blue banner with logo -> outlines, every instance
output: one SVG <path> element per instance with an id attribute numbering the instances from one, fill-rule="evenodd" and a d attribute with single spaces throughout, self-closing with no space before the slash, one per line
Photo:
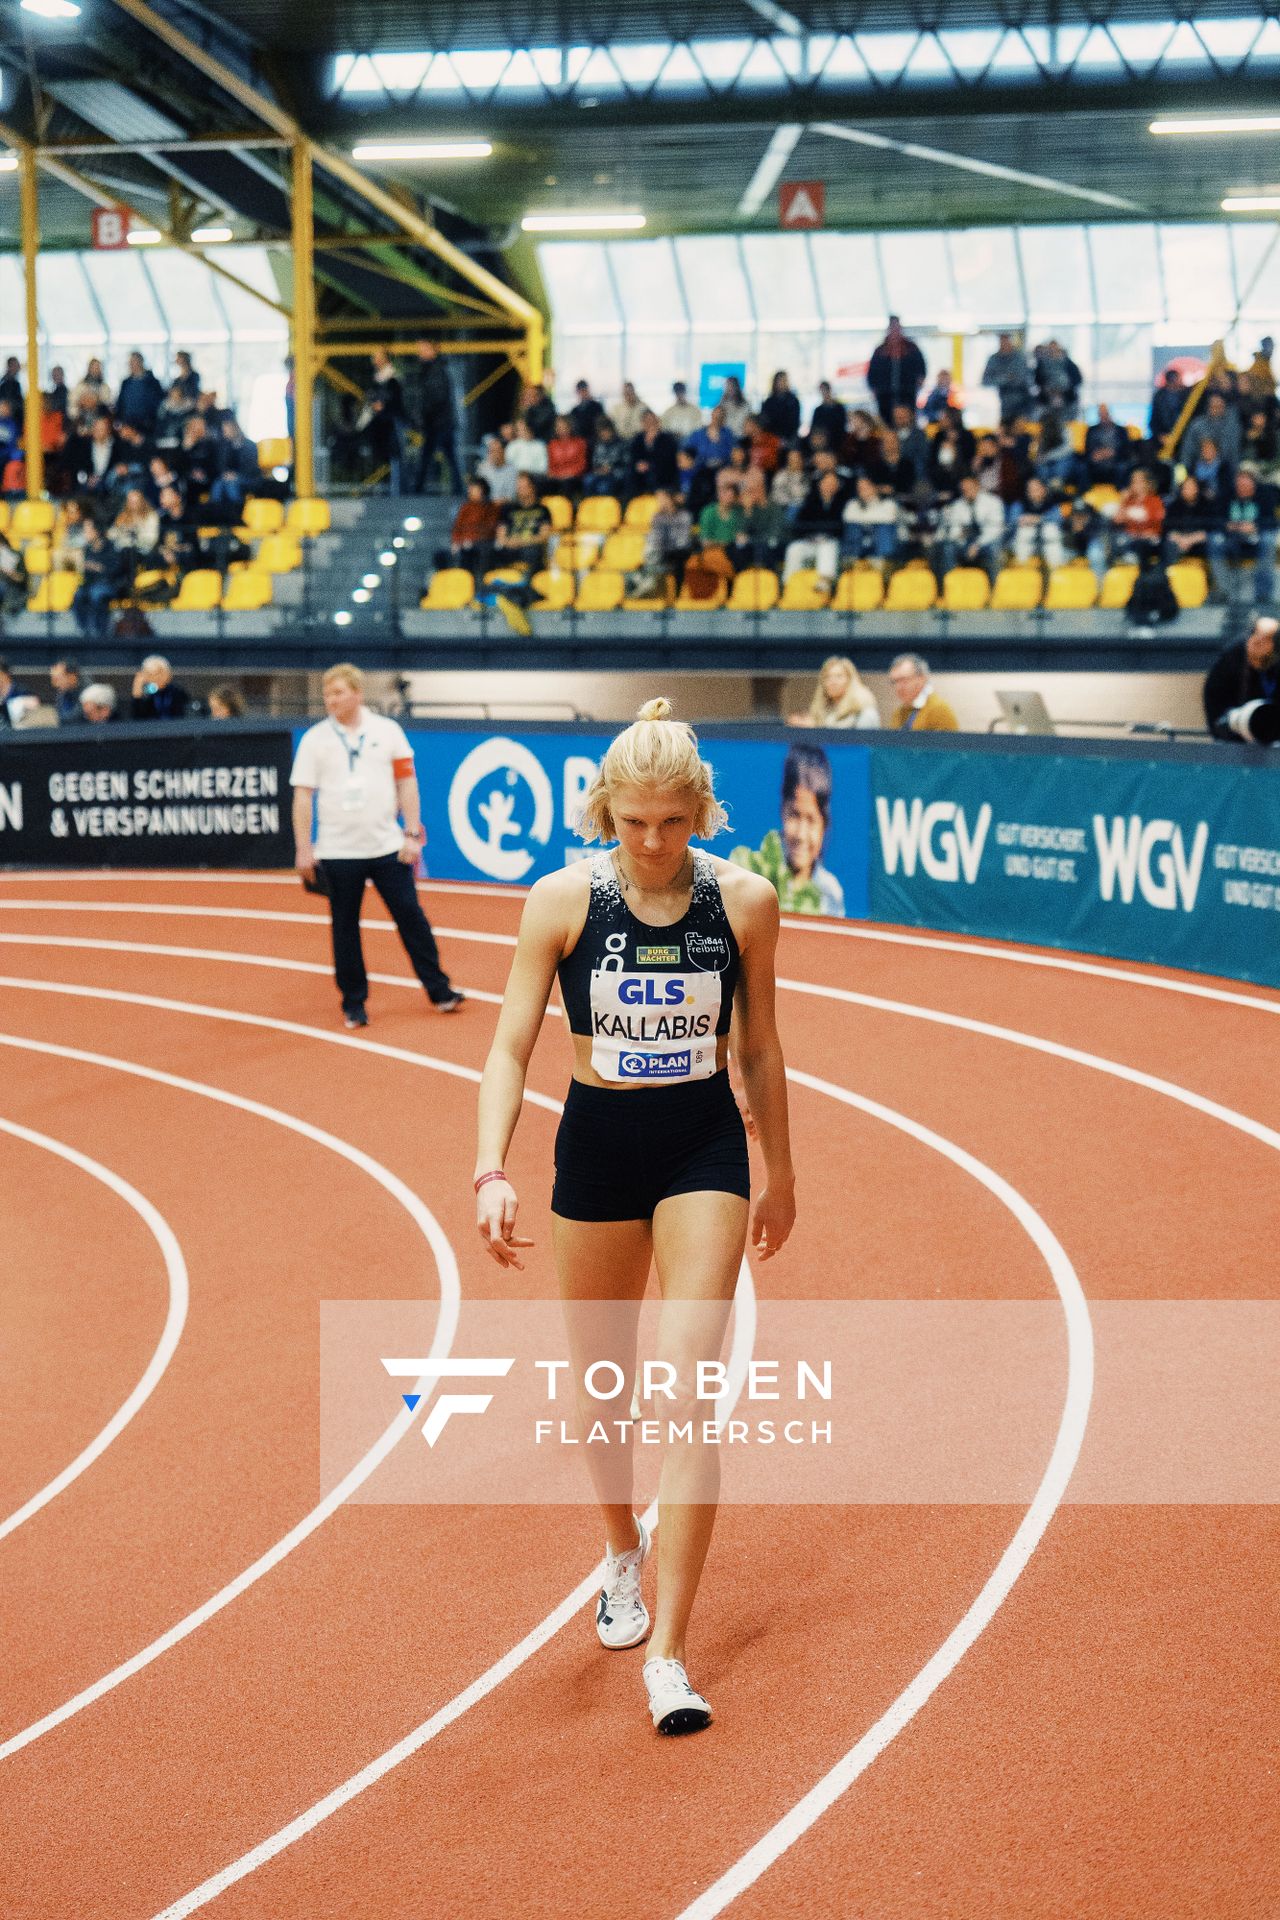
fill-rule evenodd
<path id="1" fill-rule="evenodd" d="M 1107 954 L 1280 985 L 1280 772 L 1256 766 L 1193 764 L 1096 757 L 876 750 L 872 752 L 872 827 L 870 907 L 871 918 Z"/>

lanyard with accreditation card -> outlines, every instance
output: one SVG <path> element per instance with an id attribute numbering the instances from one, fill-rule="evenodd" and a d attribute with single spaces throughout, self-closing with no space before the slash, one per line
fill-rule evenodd
<path id="1" fill-rule="evenodd" d="M 347 779 L 341 797 L 341 809 L 346 812 L 358 812 L 363 808 L 365 800 L 365 789 L 362 781 L 357 778 L 357 769 L 365 746 L 366 734 L 362 731 L 353 747 L 347 736 L 334 721 L 330 719 L 329 724 L 340 741 L 347 759 Z"/>

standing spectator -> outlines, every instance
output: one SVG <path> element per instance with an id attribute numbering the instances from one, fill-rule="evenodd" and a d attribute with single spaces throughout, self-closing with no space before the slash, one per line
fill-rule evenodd
<path id="1" fill-rule="evenodd" d="M 190 703 L 187 690 L 173 679 L 171 664 L 163 656 L 153 655 L 145 658 L 134 677 L 131 689 L 131 713 L 134 720 L 176 720 L 185 717 Z"/>
<path id="2" fill-rule="evenodd" d="M 833 587 L 839 571 L 839 548 L 843 530 L 844 492 L 838 473 L 827 471 L 822 473 L 799 510 L 795 524 L 795 536 L 787 546 L 783 569 L 784 579 L 789 579 L 798 571 L 812 567 L 827 588 Z"/>
<path id="3" fill-rule="evenodd" d="M 660 489 L 672 489 L 678 487 L 677 444 L 673 435 L 662 428 L 657 415 L 650 408 L 644 413 L 641 431 L 631 443 L 631 489 L 636 494 L 652 493 Z"/>
<path id="4" fill-rule="evenodd" d="M 1152 484 L 1150 474 L 1143 468 L 1134 472 L 1128 488 L 1117 505 L 1113 526 L 1121 550 L 1130 553 L 1141 562 L 1143 557 L 1158 554 L 1162 543 L 1164 519 L 1164 506 Z"/>
<path id="5" fill-rule="evenodd" d="M 1034 350 L 1032 374 L 1036 397 L 1042 408 L 1057 410 L 1069 418 L 1073 413 L 1083 381 L 1080 369 L 1056 339 L 1050 339 Z"/>
<path id="6" fill-rule="evenodd" d="M 77 431 L 87 432 L 93 419 L 104 409 L 109 411 L 112 401 L 112 392 L 104 377 L 103 365 L 100 359 L 92 358 L 87 363 L 85 375 L 72 393 L 70 402 L 72 421 Z"/>
<path id="7" fill-rule="evenodd" d="M 548 468 L 548 452 L 547 443 L 535 435 L 527 419 L 522 417 L 516 421 L 513 436 L 507 448 L 508 461 L 518 474 L 528 475 L 540 479 L 546 476 Z"/>
<path id="8" fill-rule="evenodd" d="M 1269 413 L 1274 410 L 1276 391 L 1276 377 L 1272 362 L 1275 342 L 1268 336 L 1262 339 L 1252 364 L 1242 377 L 1242 399 L 1247 406 L 1263 405 Z"/>
<path id="9" fill-rule="evenodd" d="M 50 678 L 53 691 L 53 703 L 60 724 L 72 724 L 81 719 L 81 685 L 79 667 L 73 660 L 64 658 L 54 663 L 50 671 Z"/>
<path id="10" fill-rule="evenodd" d="M 1129 443 L 1127 433 L 1113 420 L 1108 404 L 1099 403 L 1096 422 L 1088 428 L 1085 438 L 1086 485 L 1108 484 L 1119 488 L 1124 486 L 1130 469 Z"/>
<path id="11" fill-rule="evenodd" d="M 522 389 L 520 417 L 524 419 L 533 434 L 544 442 L 549 441 L 554 431 L 557 416 L 555 406 L 550 396 L 541 385 L 530 383 Z"/>
<path id="12" fill-rule="evenodd" d="M 500 436 L 494 434 L 485 441 L 485 457 L 476 468 L 477 476 L 486 482 L 491 500 L 501 506 L 515 499 L 517 470 L 507 459 L 506 448 Z"/>
<path id="13" fill-rule="evenodd" d="M 927 662 L 918 654 L 902 654 L 891 663 L 888 679 L 898 704 L 889 722 L 891 728 L 907 731 L 958 731 L 958 722 L 953 709 L 934 689 Z"/>
<path id="14" fill-rule="evenodd" d="M 199 395 L 201 388 L 200 378 L 193 365 L 191 354 L 185 350 L 178 350 L 175 356 L 176 371 L 170 383 L 171 390 L 176 387 L 187 401 L 194 405 Z"/>
<path id="15" fill-rule="evenodd" d="M 64 371 L 62 365 L 54 365 L 50 371 L 50 384 L 43 396 L 43 405 L 46 413 L 59 415 L 63 419 L 65 427 L 70 427 L 70 399 Z"/>
<path id="16" fill-rule="evenodd" d="M 559 416 L 556 421 L 555 431 L 547 447 L 548 463 L 547 468 L 548 480 L 556 484 L 556 490 L 575 496 L 579 493 L 587 469 L 589 450 L 587 439 L 575 432 L 567 416 Z"/>
<path id="17" fill-rule="evenodd" d="M 80 718 L 88 724 L 103 724 L 113 721 L 117 714 L 117 697 L 114 689 L 109 683 L 97 682 L 85 687 L 80 696 Z"/>
<path id="18" fill-rule="evenodd" d="M 91 518 L 87 524 L 87 539 L 83 558 L 82 581 L 73 598 L 72 611 L 82 634 L 91 639 L 98 640 L 105 638 L 109 627 L 111 602 L 127 589 L 128 565 L 124 556 L 108 541 L 99 523 Z"/>
<path id="19" fill-rule="evenodd" d="M 15 356 L 11 355 L 6 358 L 4 374 L 0 378 L 0 400 L 8 404 L 11 416 L 16 424 L 18 438 L 22 436 L 25 420 L 25 403 L 21 380 L 21 361 Z"/>
<path id="20" fill-rule="evenodd" d="M 953 404 L 953 386 L 951 373 L 944 369 L 937 373 L 934 385 L 926 397 L 922 409 L 925 420 L 930 424 L 937 424 Z"/>
<path id="21" fill-rule="evenodd" d="M 880 728 L 880 715 L 874 695 L 862 680 L 853 662 L 846 657 L 832 656 L 823 662 L 808 710 L 788 715 L 788 725 L 825 728 L 867 730 Z"/>
<path id="22" fill-rule="evenodd" d="M 585 483 L 585 491 L 590 494 L 621 498 L 627 493 L 631 471 L 631 442 L 621 439 L 612 420 L 606 415 L 598 422 L 590 470 Z"/>
<path id="23" fill-rule="evenodd" d="M 1050 570 L 1065 563 L 1067 555 L 1062 518 L 1043 480 L 1033 474 L 1026 482 L 1021 499 L 1014 507 L 1014 527 L 1011 551 L 1013 560 L 1021 564 L 1039 559 Z"/>
<path id="24" fill-rule="evenodd" d="M 730 373 L 725 379 L 718 403 L 728 429 L 735 437 L 740 436 L 745 429 L 751 410 L 744 395 L 739 377 Z"/>
<path id="25" fill-rule="evenodd" d="M 435 561 L 437 567 L 458 566 L 469 569 L 478 582 L 493 564 L 493 549 L 501 517 L 500 506 L 492 500 L 488 482 L 477 473 L 468 483 L 467 497 L 456 513 L 451 530 L 449 549 L 436 552 Z"/>
<path id="26" fill-rule="evenodd" d="M 1175 365 L 1166 368 L 1152 395 L 1149 419 L 1149 432 L 1151 440 L 1160 448 L 1177 425 L 1189 394 L 1180 371 Z"/>
<path id="27" fill-rule="evenodd" d="M 363 678 L 358 668 L 343 662 L 324 675 L 325 720 L 310 728 L 300 740 L 291 774 L 297 871 L 314 881 L 317 859 L 323 863 L 330 903 L 335 974 L 346 1028 L 365 1028 L 368 985 L 360 936 L 361 903 L 369 880 L 390 912 L 407 955 L 432 1004 L 441 1012 L 455 1012 L 464 1002 L 441 967 L 436 943 L 417 896 L 414 874 L 425 838 L 412 750 L 398 722 L 369 711 L 362 702 Z M 318 833 L 312 841 L 313 799 L 318 810 Z"/>
<path id="28" fill-rule="evenodd" d="M 845 436 L 848 414 L 844 403 L 835 398 L 829 381 L 821 381 L 819 388 L 820 399 L 814 410 L 810 426 L 810 437 L 819 432 L 825 436 L 826 444 L 833 450 L 839 449 Z"/>
<path id="29" fill-rule="evenodd" d="M 388 352 L 379 348 L 372 352 L 372 378 L 366 393 L 366 429 L 375 469 L 386 465 L 388 471 L 388 493 L 397 497 L 401 491 L 404 407 L 402 386 Z"/>
<path id="30" fill-rule="evenodd" d="M 575 403 L 568 416 L 575 434 L 584 439 L 589 447 L 593 446 L 599 424 L 606 417 L 603 405 L 592 394 L 587 380 L 579 380 L 575 387 L 576 398 Z"/>
<path id="31" fill-rule="evenodd" d="M 114 411 L 118 425 L 135 427 L 145 440 L 152 435 L 163 396 L 163 390 L 155 374 L 149 369 L 143 356 L 135 351 L 129 355 L 129 373 L 122 382 Z"/>
<path id="32" fill-rule="evenodd" d="M 422 438 L 413 486 L 415 494 L 426 494 L 435 457 L 442 456 L 447 470 L 450 492 L 456 495 L 462 492 L 462 477 L 457 454 L 457 427 L 453 389 L 445 362 L 433 341 L 423 339 L 417 343 L 417 366 L 410 378 L 409 417 Z"/>
<path id="33" fill-rule="evenodd" d="M 1014 335 L 1006 332 L 999 335 L 998 348 L 988 357 L 983 374 L 983 385 L 995 389 L 999 397 L 1001 425 L 1009 425 L 1029 412 L 1033 397 L 1032 378 L 1025 353 L 1016 343 Z"/>
<path id="34" fill-rule="evenodd" d="M 1266 484 L 1260 485 L 1252 473 L 1241 472 L 1236 477 L 1224 529 L 1224 550 L 1227 562 L 1238 567 L 1244 561 L 1253 561 L 1254 601 L 1259 608 L 1271 606 L 1274 599 L 1277 530 L 1275 489 Z"/>
<path id="35" fill-rule="evenodd" d="M 899 318 L 891 314 L 885 338 L 872 354 L 867 371 L 867 384 L 875 398 L 882 421 L 886 424 L 892 423 L 894 406 L 901 405 L 910 407 L 914 417 L 920 388 L 926 376 L 925 360 L 917 344 L 904 333 Z"/>
<path id="36" fill-rule="evenodd" d="M 1200 458 L 1204 442 L 1211 439 L 1233 477 L 1239 466 L 1242 448 L 1242 431 L 1239 413 L 1229 408 L 1226 397 L 1220 392 L 1211 392 L 1208 397 L 1204 411 L 1192 420 L 1184 433 L 1180 450 L 1181 460 L 1188 469 L 1194 470 Z"/>
<path id="37" fill-rule="evenodd" d="M 798 438 L 800 426 L 800 402 L 791 388 L 788 375 L 783 369 L 774 373 L 769 393 L 761 405 L 758 416 L 761 427 L 775 436 L 784 445 L 788 445 Z"/>
<path id="38" fill-rule="evenodd" d="M 842 549 L 845 556 L 855 561 L 869 559 L 890 563 L 896 557 L 898 545 L 899 509 L 895 498 L 879 493 L 867 475 L 863 474 L 856 480 L 854 496 L 848 500 L 843 513 L 844 528 Z"/>
<path id="39" fill-rule="evenodd" d="M 642 431 L 646 414 L 650 411 L 645 402 L 640 399 L 632 381 L 624 381 L 621 397 L 611 410 L 611 417 L 620 439 L 630 443 Z"/>
<path id="40" fill-rule="evenodd" d="M 661 415 L 661 426 L 681 443 L 702 428 L 702 410 L 689 401 L 686 383 L 678 381 L 673 384 L 673 403 Z"/>
<path id="41" fill-rule="evenodd" d="M 998 496 L 981 491 L 976 476 L 967 473 L 960 481 L 959 496 L 947 505 L 941 517 L 938 550 L 939 557 L 938 574 L 940 582 L 945 573 L 958 566 L 983 568 L 993 580 L 998 569 L 1005 524 L 1005 510 Z"/>

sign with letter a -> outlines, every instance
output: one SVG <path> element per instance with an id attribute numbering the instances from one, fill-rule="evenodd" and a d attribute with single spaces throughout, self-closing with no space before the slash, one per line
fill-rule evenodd
<path id="1" fill-rule="evenodd" d="M 109 207 L 94 208 L 91 215 L 92 246 L 96 250 L 117 250 L 126 246 L 129 229 L 129 215 L 120 209 Z"/>
<path id="2" fill-rule="evenodd" d="M 780 226 L 784 229 L 815 229 L 824 226 L 825 210 L 825 184 L 817 181 L 787 183 L 779 187 L 779 212 Z"/>

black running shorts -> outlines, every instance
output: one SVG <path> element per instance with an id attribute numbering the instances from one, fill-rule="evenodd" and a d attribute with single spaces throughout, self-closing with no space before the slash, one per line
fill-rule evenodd
<path id="1" fill-rule="evenodd" d="M 552 1212 L 563 1218 L 593 1222 L 650 1219 L 660 1200 L 676 1194 L 711 1190 L 749 1198 L 749 1167 L 745 1128 L 724 1069 L 706 1079 L 667 1086 L 617 1090 L 571 1081 L 556 1139 Z"/>

